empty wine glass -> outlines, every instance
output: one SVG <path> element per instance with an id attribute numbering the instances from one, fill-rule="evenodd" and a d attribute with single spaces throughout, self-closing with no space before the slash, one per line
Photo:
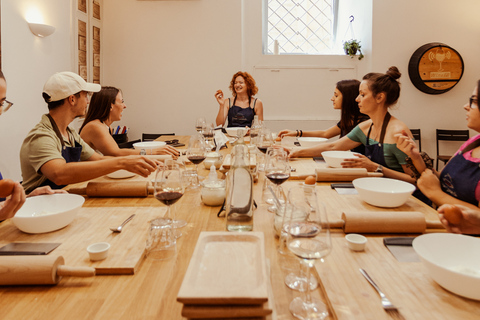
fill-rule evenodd
<path id="1" fill-rule="evenodd" d="M 195 166 L 195 171 L 197 175 L 197 179 L 198 181 L 198 165 L 204 161 L 206 157 L 206 151 L 207 151 L 205 139 L 203 135 L 199 133 L 195 133 L 197 134 L 192 135 L 189 141 L 188 147 L 186 153 L 187 159 L 192 162 Z M 196 187 L 200 186 L 199 181 L 198 183 L 191 187 Z"/>
<path id="2" fill-rule="evenodd" d="M 179 164 L 173 160 L 167 158 L 163 166 L 158 166 L 155 173 L 154 188 L 154 197 L 168 207 L 165 217 L 172 219 L 174 229 L 179 225 L 186 224 L 186 222 L 182 220 L 175 220 L 175 210 L 172 215 L 171 206 L 179 200 L 184 195 L 184 185 L 182 175 Z M 175 230 L 177 238 L 181 236 L 181 232 Z"/>
<path id="3" fill-rule="evenodd" d="M 206 124 L 204 129 L 202 133 L 206 141 L 206 146 L 209 151 L 210 151 L 215 148 L 214 139 L 214 127 L 213 123 L 208 123 L 210 124 Z"/>
<path id="4" fill-rule="evenodd" d="M 288 200 L 293 209 L 287 229 L 287 247 L 292 253 L 301 259 L 308 267 L 306 270 L 306 279 L 310 279 L 311 270 L 316 260 L 322 259 L 330 253 L 332 246 L 331 242 L 329 225 L 325 207 L 322 203 L 318 203 L 316 194 L 314 188 L 307 188 L 300 186 L 289 189 Z M 329 315 L 326 307 L 322 300 L 312 298 L 311 293 L 310 286 L 306 286 L 305 297 L 297 297 L 291 303 L 289 309 L 294 316 L 299 319 L 323 319 Z M 293 218 L 301 212 L 307 219 L 297 221 Z M 316 196 L 311 196 L 312 192 Z"/>
<path id="5" fill-rule="evenodd" d="M 273 141 L 271 131 L 266 128 L 264 128 L 260 130 L 258 138 L 258 142 L 257 147 L 261 152 L 265 154 L 268 148 L 269 147 L 273 145 Z"/>
<path id="6" fill-rule="evenodd" d="M 286 181 L 290 176 L 290 166 L 288 162 L 288 156 L 285 150 L 280 148 L 275 148 L 269 155 L 266 161 L 265 168 L 265 175 L 275 186 L 275 193 L 278 199 L 282 199 L 281 193 L 281 189 L 280 185 Z M 275 212 L 276 208 L 274 205 L 270 207 L 269 206 L 268 211 Z"/>
<path id="7" fill-rule="evenodd" d="M 195 128 L 198 133 L 203 133 L 203 132 L 205 129 L 206 125 L 206 121 L 204 117 L 198 117 L 196 120 Z"/>

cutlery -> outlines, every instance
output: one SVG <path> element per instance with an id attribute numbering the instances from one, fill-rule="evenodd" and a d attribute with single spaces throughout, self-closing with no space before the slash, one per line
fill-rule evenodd
<path id="1" fill-rule="evenodd" d="M 136 214 L 133 214 L 125 220 L 121 225 L 115 228 L 110 228 L 111 231 L 120 233 L 122 230 L 124 225 L 130 221 L 135 215 Z"/>
<path id="2" fill-rule="evenodd" d="M 384 309 L 388 312 L 398 313 L 398 309 L 394 306 L 386 296 L 368 274 L 364 269 L 360 268 L 359 270 L 362 274 L 367 280 L 375 289 L 377 291 L 381 298 L 381 302 Z"/>

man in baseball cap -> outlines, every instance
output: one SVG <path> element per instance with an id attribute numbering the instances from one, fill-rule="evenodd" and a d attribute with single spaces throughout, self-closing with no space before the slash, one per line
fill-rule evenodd
<path id="1" fill-rule="evenodd" d="M 63 188 L 65 185 L 89 180 L 122 169 L 127 170 L 145 177 L 156 169 L 157 162 L 142 156 L 114 157 L 105 157 L 95 152 L 88 144 L 84 142 L 76 131 L 68 127 L 74 119 L 85 115 L 88 103 L 88 92 L 99 92 L 101 88 L 100 84 L 88 83 L 78 75 L 72 72 L 59 72 L 50 77 L 45 84 L 43 90 L 43 97 L 47 103 L 49 112 L 43 115 L 41 121 L 29 132 L 22 145 L 20 152 L 20 157 L 23 180 L 22 184 L 27 193 L 39 186 L 48 185 L 55 189 Z"/>

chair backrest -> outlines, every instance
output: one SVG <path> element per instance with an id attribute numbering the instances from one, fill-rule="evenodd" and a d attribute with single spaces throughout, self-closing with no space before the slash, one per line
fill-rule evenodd
<path id="1" fill-rule="evenodd" d="M 411 132 L 418 146 L 420 152 L 422 151 L 421 148 L 421 130 L 419 129 L 410 129 Z"/>
<path id="2" fill-rule="evenodd" d="M 444 141 L 467 141 L 469 138 L 469 130 L 454 130 L 436 129 L 436 137 L 437 157 L 439 154 L 439 141 L 443 140 Z"/>
<path id="3" fill-rule="evenodd" d="M 142 141 L 152 141 L 156 139 L 161 136 L 166 135 L 171 136 L 175 136 L 175 133 L 168 133 L 156 134 L 152 134 L 142 133 Z"/>

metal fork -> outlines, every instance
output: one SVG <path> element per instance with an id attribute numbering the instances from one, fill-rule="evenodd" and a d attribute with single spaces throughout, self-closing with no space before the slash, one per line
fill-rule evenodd
<path id="1" fill-rule="evenodd" d="M 382 305 L 385 310 L 388 311 L 398 312 L 398 310 L 390 301 L 386 296 L 381 290 L 376 283 L 372 280 L 368 274 L 364 269 L 360 268 L 359 270 L 362 274 L 367 280 L 376 290 L 380 296 Z"/>

